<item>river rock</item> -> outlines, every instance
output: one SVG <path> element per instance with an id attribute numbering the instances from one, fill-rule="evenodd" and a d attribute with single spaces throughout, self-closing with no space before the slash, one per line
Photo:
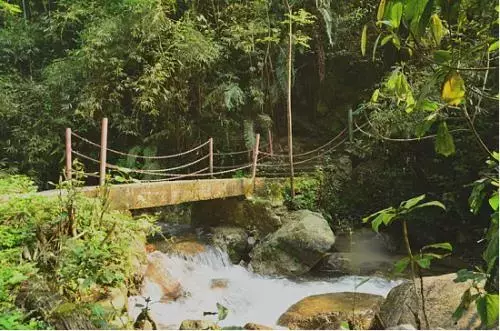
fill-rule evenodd
<path id="1" fill-rule="evenodd" d="M 273 206 L 271 202 L 258 200 L 243 200 L 236 198 L 229 198 L 227 199 L 219 199 L 204 201 L 193 203 L 192 210 L 192 218 L 194 226 L 236 226 L 257 232 L 261 237 L 277 230 L 284 223 L 280 214 L 283 207 L 279 207 Z"/>
<path id="2" fill-rule="evenodd" d="M 173 243 L 171 243 L 163 250 L 167 253 L 180 255 L 185 256 L 192 256 L 206 251 L 206 246 L 203 244 L 195 240 L 183 240 Z"/>
<path id="3" fill-rule="evenodd" d="M 240 262 L 248 253 L 248 235 L 244 228 L 231 226 L 220 226 L 212 229 L 211 243 L 215 246 L 220 248 L 227 252 L 232 262 L 236 264 Z"/>
<path id="4" fill-rule="evenodd" d="M 427 277 L 423 277 L 425 303 L 430 329 L 474 329 L 480 325 L 480 320 L 477 315 L 475 305 L 472 304 L 461 319 L 456 324 L 452 317 L 453 313 L 461 302 L 461 298 L 465 290 L 469 288 L 470 282 L 460 283 L 455 283 L 456 274 L 446 274 L 446 275 Z M 380 320 L 382 324 L 377 327 L 384 328 L 394 327 L 403 324 L 408 324 L 418 326 L 420 325 L 422 329 L 427 328 L 421 307 L 420 300 L 420 295 L 417 297 L 411 282 L 405 282 L 391 290 L 381 308 L 380 315 Z M 417 281 L 417 290 L 420 294 L 420 281 Z M 417 321 L 414 312 L 418 315 L 420 321 Z"/>
<path id="5" fill-rule="evenodd" d="M 127 293 L 128 289 L 124 286 L 120 288 L 108 288 L 105 295 L 104 299 L 100 300 L 96 303 L 106 310 L 119 313 L 125 310 L 128 302 Z"/>
<path id="6" fill-rule="evenodd" d="M 243 329 L 248 330 L 272 330 L 273 328 L 263 325 L 255 323 L 246 323 L 243 328 Z"/>
<path id="7" fill-rule="evenodd" d="M 161 252 L 154 252 L 148 255 L 148 265 L 146 269 L 145 276 L 145 281 L 153 283 L 159 288 L 161 300 L 174 300 L 178 298 L 182 295 L 182 288 L 178 280 L 175 279 L 171 276 L 169 271 L 163 260 Z"/>
<path id="8" fill-rule="evenodd" d="M 205 320 L 183 320 L 179 326 L 179 330 L 209 330 L 220 329 L 213 321 Z"/>
<path id="9" fill-rule="evenodd" d="M 289 214 L 287 224 L 275 232 L 269 235 L 261 242 L 256 245 L 250 254 L 251 258 L 250 265 L 253 271 L 263 274 L 300 275 L 309 271 L 312 267 L 318 263 L 325 253 L 331 248 L 335 241 L 335 237 L 327 222 L 320 214 L 306 210 L 300 210 Z"/>
<path id="10" fill-rule="evenodd" d="M 353 252 L 349 253 L 341 252 L 326 254 L 315 268 L 315 271 L 332 276 L 354 275 L 361 275 L 388 274 L 393 268 L 393 264 L 395 260 L 387 256 L 374 253 L 359 253 Z"/>
<path id="11" fill-rule="evenodd" d="M 219 278 L 215 279 L 211 279 L 210 282 L 210 288 L 213 289 L 224 289 L 228 287 L 229 281 L 230 280 L 222 278 Z"/>
<path id="12" fill-rule="evenodd" d="M 375 316 L 379 312 L 380 306 L 384 300 L 382 296 L 364 293 L 344 292 L 332 293 L 309 296 L 292 305 L 285 313 L 281 315 L 278 321 L 278 325 L 284 326 L 290 329 L 340 329 L 341 323 L 346 322 L 354 329 L 366 330 L 371 328 L 374 323 Z"/>

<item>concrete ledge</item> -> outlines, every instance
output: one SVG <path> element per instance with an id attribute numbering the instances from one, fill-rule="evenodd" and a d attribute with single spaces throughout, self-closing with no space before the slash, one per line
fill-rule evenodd
<path id="1" fill-rule="evenodd" d="M 240 196 L 249 196 L 253 193 L 254 187 L 251 179 L 245 178 L 230 178 L 226 179 L 216 179 L 188 180 L 146 183 L 142 183 L 122 184 L 110 186 L 109 199 L 110 197 L 110 209 L 129 210 L 157 207 L 167 205 L 172 205 L 189 202 L 217 199 Z M 81 187 L 80 192 L 89 197 L 97 197 L 99 193 L 99 186 Z M 50 197 L 55 197 L 66 192 L 58 190 L 52 190 L 35 193 L 38 195 Z M 0 201 L 6 201 L 15 197 L 29 196 L 24 194 L 22 195 L 1 196 Z M 257 179 L 254 186 L 262 186 L 264 183 L 263 179 Z"/>

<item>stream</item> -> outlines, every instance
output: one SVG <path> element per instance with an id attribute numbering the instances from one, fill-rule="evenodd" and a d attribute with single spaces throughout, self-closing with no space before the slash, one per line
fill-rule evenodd
<path id="1" fill-rule="evenodd" d="M 129 297 L 128 310 L 131 317 L 135 320 L 141 311 L 140 305 L 145 305 L 145 298 L 149 297 L 152 301 L 150 315 L 161 329 L 178 329 L 181 322 L 187 319 L 203 319 L 218 320 L 216 315 L 203 316 L 203 312 L 217 312 L 217 302 L 228 308 L 229 312 L 226 318 L 218 323 L 221 327 L 228 326 L 242 326 L 248 322 L 258 323 L 277 328 L 276 323 L 279 317 L 283 313 L 294 303 L 308 296 L 318 294 L 347 291 L 352 292 L 356 291 L 386 296 L 389 291 L 401 282 L 396 280 L 389 280 L 373 277 L 367 280 L 367 277 L 351 276 L 335 278 L 289 280 L 291 279 L 256 275 L 241 265 L 233 265 L 225 252 L 209 246 L 205 252 L 189 257 L 162 253 L 162 261 L 168 269 L 173 277 L 179 280 L 187 295 L 175 301 L 164 303 L 160 302 L 160 292 L 157 286 L 146 278 L 141 296 Z M 224 286 L 211 288 L 212 279 L 223 279 Z"/>

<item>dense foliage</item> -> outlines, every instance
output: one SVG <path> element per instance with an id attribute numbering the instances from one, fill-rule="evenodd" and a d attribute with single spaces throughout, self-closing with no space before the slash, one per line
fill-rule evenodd
<path id="1" fill-rule="evenodd" d="M 138 266 L 132 264 L 141 259 L 140 252 L 146 235 L 152 228 L 147 218 L 132 218 L 129 214 L 113 211 L 107 211 L 104 204 L 99 200 L 90 199 L 69 191 L 65 197 L 59 199 L 30 195 L 0 203 L 0 262 L 2 266 L 0 273 L 0 328 L 5 329 L 43 328 L 43 323 L 31 317 L 26 318 L 23 312 L 13 304 L 21 286 L 27 281 L 31 284 L 35 284 L 45 279 L 54 293 L 62 293 L 69 302 L 86 303 L 91 302 L 106 292 L 106 288 L 129 285 L 133 288 L 133 276 Z M 0 188 L 10 192 L 29 183 L 25 176 L 9 176 L 2 174 L 0 181 Z M 18 193 L 25 193 L 32 188 L 28 184 L 28 189 L 18 190 Z M 74 210 L 68 214 L 68 205 Z"/>

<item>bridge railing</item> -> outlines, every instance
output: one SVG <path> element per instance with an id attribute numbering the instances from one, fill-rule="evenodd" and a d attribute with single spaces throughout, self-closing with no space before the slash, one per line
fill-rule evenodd
<path id="1" fill-rule="evenodd" d="M 66 158 L 65 174 L 68 179 L 73 177 L 72 161 L 73 156 L 99 165 L 99 173 L 87 173 L 87 175 L 98 177 L 100 185 L 104 185 L 106 180 L 106 172 L 113 171 L 126 174 L 136 181 L 147 182 L 170 181 L 182 179 L 201 179 L 240 173 L 244 171 L 249 171 L 253 180 L 257 175 L 266 177 L 273 176 L 286 176 L 289 167 L 288 154 L 279 154 L 273 153 L 271 142 L 266 150 L 260 148 L 260 135 L 256 134 L 254 147 L 248 150 L 224 152 L 214 152 L 214 139 L 210 138 L 206 141 L 188 150 L 173 154 L 165 155 L 143 155 L 124 152 L 108 147 L 108 122 L 107 118 L 103 118 L 101 126 L 101 136 L 100 143 L 94 142 L 71 130 L 71 128 L 66 128 L 66 146 L 65 150 Z M 293 164 L 298 168 L 299 172 L 309 172 L 314 171 L 316 167 L 324 161 L 325 156 L 334 151 L 347 140 L 345 136 L 346 128 L 323 145 L 305 152 L 293 155 Z M 147 161 L 155 161 L 157 166 L 153 169 L 145 168 L 135 168 L 120 166 L 116 164 L 109 163 L 107 159 L 108 152 L 119 156 Z M 74 138 L 99 150 L 99 159 L 92 157 L 73 148 L 72 138 Z M 167 162 L 172 166 L 160 168 L 157 162 Z M 229 158 L 233 159 L 233 164 L 227 165 L 222 162 Z M 234 159 L 246 160 L 238 164 L 234 164 Z M 135 178 L 131 175 L 137 175 L 143 179 Z M 273 141 L 269 136 L 268 140 Z M 219 162 L 214 162 L 215 158 Z"/>

